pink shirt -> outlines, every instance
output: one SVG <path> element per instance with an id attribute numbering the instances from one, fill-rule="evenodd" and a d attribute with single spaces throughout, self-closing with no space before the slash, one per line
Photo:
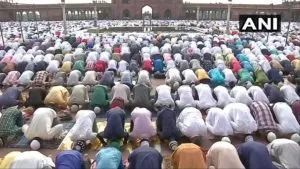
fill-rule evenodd
<path id="1" fill-rule="evenodd" d="M 130 134 L 130 136 L 136 139 L 148 139 L 151 137 L 156 135 L 156 131 L 153 126 L 151 122 L 151 112 L 148 110 L 149 109 L 136 107 L 131 114 L 131 120 L 133 121 L 134 125 L 133 130 Z"/>

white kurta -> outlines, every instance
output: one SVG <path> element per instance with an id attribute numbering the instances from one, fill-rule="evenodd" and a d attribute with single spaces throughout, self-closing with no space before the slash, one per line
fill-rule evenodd
<path id="1" fill-rule="evenodd" d="M 269 102 L 268 98 L 264 92 L 260 87 L 256 86 L 252 86 L 248 89 L 248 93 L 252 95 L 253 101 L 260 102 L 258 101 L 263 102 L 265 102 L 263 103 L 269 104 Z"/>
<path id="2" fill-rule="evenodd" d="M 237 80 L 231 69 L 225 68 L 223 71 L 224 76 L 225 74 L 225 84 L 228 85 L 229 85 L 230 82 L 232 82 L 236 83 L 237 81 Z"/>
<path id="3" fill-rule="evenodd" d="M 195 87 L 197 91 L 199 99 L 199 101 L 197 101 L 197 107 L 200 109 L 205 109 L 209 108 L 214 107 L 217 105 L 217 101 L 213 98 L 212 91 L 208 84 L 200 84 Z"/>
<path id="4" fill-rule="evenodd" d="M 25 136 L 28 140 L 31 140 L 36 137 L 40 138 L 44 140 L 50 140 L 59 135 L 63 128 L 63 125 L 61 124 L 55 125 L 57 126 L 52 127 L 53 119 L 57 117 L 57 115 L 55 111 L 53 109 L 49 108 L 39 108 L 34 112 L 32 120 L 29 126 L 28 125 L 24 125 L 22 128 L 23 131 Z"/>
<path id="5" fill-rule="evenodd" d="M 26 151 L 16 156 L 13 162 L 12 161 L 11 169 L 38 169 L 55 167 L 55 165 L 51 158 L 44 155 L 37 151 Z"/>
<path id="6" fill-rule="evenodd" d="M 233 134 L 233 130 L 231 125 L 227 118 L 226 119 L 226 115 L 222 109 L 218 108 L 210 108 L 208 112 L 205 120 L 207 128 L 209 132 L 215 135 L 222 136 L 226 136 L 231 135 Z"/>
<path id="7" fill-rule="evenodd" d="M 251 134 L 251 133 L 256 131 L 257 130 L 257 126 L 256 122 L 252 116 L 250 112 L 250 110 L 248 106 L 244 104 L 240 103 L 231 103 L 224 108 L 224 113 L 225 113 L 228 120 L 229 120 L 232 127 L 234 131 L 234 133 Z"/>
<path id="8" fill-rule="evenodd" d="M 249 96 L 246 88 L 242 86 L 236 86 L 230 91 L 230 95 L 235 99 L 235 102 L 240 103 L 242 103 L 248 105 L 248 106 L 253 102 L 250 96 Z"/>
<path id="9" fill-rule="evenodd" d="M 291 107 L 286 103 L 282 102 L 278 102 L 273 106 L 273 110 L 277 120 L 278 120 L 279 124 L 278 125 L 278 129 L 281 134 L 285 134 L 298 133 L 300 134 L 300 126 L 297 120 L 292 111 Z"/>
<path id="10" fill-rule="evenodd" d="M 156 90 L 158 96 L 155 105 L 174 105 L 174 100 L 172 99 L 171 92 L 171 88 L 169 86 L 165 85 L 161 85 L 157 87 Z"/>
<path id="11" fill-rule="evenodd" d="M 216 86 L 218 87 L 214 88 L 214 92 L 217 97 L 217 106 L 222 108 L 226 106 L 228 104 L 235 102 L 235 101 L 229 94 L 227 88 L 226 88 L 223 86 Z"/>
<path id="12" fill-rule="evenodd" d="M 182 72 L 182 73 L 184 77 L 184 81 L 183 82 L 187 84 L 189 84 L 194 83 L 198 81 L 197 77 L 194 72 L 190 69 L 187 69 Z"/>
<path id="13" fill-rule="evenodd" d="M 292 105 L 294 101 L 300 100 L 300 98 L 295 91 L 295 89 L 289 85 L 285 85 L 281 87 L 280 90 L 283 94 L 286 102 L 291 105 L 291 103 Z"/>
<path id="14" fill-rule="evenodd" d="M 96 138 L 97 133 L 93 132 L 93 124 L 95 121 L 96 116 L 94 112 L 90 110 L 81 110 L 77 112 L 75 119 L 76 119 L 76 123 L 75 124 L 70 131 L 70 137 L 72 141 L 83 140 L 92 140 L 95 138 Z"/>
<path id="15" fill-rule="evenodd" d="M 177 106 L 181 109 L 187 106 L 190 106 L 195 107 L 196 103 L 193 97 L 192 88 L 187 85 L 183 85 L 178 88 L 178 94 L 180 99 L 176 101 Z"/>
<path id="16" fill-rule="evenodd" d="M 190 138 L 192 138 L 198 136 L 206 136 L 207 134 L 207 129 L 201 113 L 198 109 L 192 107 L 188 107 L 183 110 L 182 111 L 177 119 L 176 124 L 177 122 L 177 126 L 181 132 L 182 133 L 186 136 Z"/>

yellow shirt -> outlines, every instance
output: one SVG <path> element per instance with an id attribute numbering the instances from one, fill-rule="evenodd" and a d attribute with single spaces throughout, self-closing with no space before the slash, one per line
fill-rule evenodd
<path id="1" fill-rule="evenodd" d="M 197 69 L 195 73 L 198 79 L 199 80 L 210 79 L 207 73 L 204 69 Z"/>
<path id="2" fill-rule="evenodd" d="M 232 61 L 236 59 L 234 55 L 233 54 L 229 54 L 225 57 L 226 59 L 226 63 L 227 65 L 231 65 Z"/>
<path id="3" fill-rule="evenodd" d="M 204 159 L 205 155 L 200 147 L 195 144 L 191 143 L 183 143 L 185 144 L 181 144 L 178 148 L 172 155 L 172 161 L 173 167 L 174 169 L 189 168 L 206 169 L 207 167 L 206 163 Z"/>
<path id="4" fill-rule="evenodd" d="M 296 59 L 292 61 L 292 65 L 294 68 L 295 69 L 300 69 L 300 60 L 298 59 Z"/>
<path id="5" fill-rule="evenodd" d="M 68 61 L 66 63 L 65 61 L 59 71 L 61 72 L 70 73 L 72 69 L 72 62 Z"/>
<path id="6" fill-rule="evenodd" d="M 11 152 L 6 155 L 5 156 L 3 160 L 1 161 L 0 166 L 1 169 L 10 169 L 11 167 L 11 165 L 15 158 L 20 154 L 22 153 L 18 151 L 14 151 L 12 152 Z"/>
<path id="7" fill-rule="evenodd" d="M 49 92 L 46 97 L 44 102 L 46 106 L 47 105 L 54 105 L 59 106 L 63 108 L 67 108 L 68 102 L 68 100 L 70 95 L 68 91 L 65 87 L 61 86 L 53 86 L 49 91 Z"/>

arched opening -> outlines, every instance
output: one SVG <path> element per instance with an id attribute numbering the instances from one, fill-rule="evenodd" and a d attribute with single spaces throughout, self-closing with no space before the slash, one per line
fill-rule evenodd
<path id="1" fill-rule="evenodd" d="M 167 19 L 171 19 L 172 15 L 171 11 L 169 10 L 171 9 L 167 9 L 164 13 L 164 18 Z"/>
<path id="2" fill-rule="evenodd" d="M 41 20 L 40 12 L 39 11 L 35 11 L 35 14 L 36 20 Z"/>
<path id="3" fill-rule="evenodd" d="M 130 11 L 127 9 L 126 8 L 123 12 L 123 18 L 125 19 L 129 19 L 130 17 Z"/>
<path id="4" fill-rule="evenodd" d="M 28 15 L 26 11 L 23 11 L 22 14 L 22 21 L 28 21 Z"/>
<path id="5" fill-rule="evenodd" d="M 142 10 L 142 14 L 151 14 L 151 16 L 153 11 L 152 7 L 151 7 L 147 5 L 143 7 Z"/>
<path id="6" fill-rule="evenodd" d="M 34 21 L 35 19 L 34 13 L 31 11 L 29 11 L 28 14 L 28 21 Z"/>
<path id="7" fill-rule="evenodd" d="M 70 10 L 69 12 L 68 10 L 67 15 L 68 20 L 72 20 L 72 14 Z"/>
<path id="8" fill-rule="evenodd" d="M 75 11 L 74 14 L 75 15 L 74 18 L 76 21 L 78 18 L 78 11 Z"/>

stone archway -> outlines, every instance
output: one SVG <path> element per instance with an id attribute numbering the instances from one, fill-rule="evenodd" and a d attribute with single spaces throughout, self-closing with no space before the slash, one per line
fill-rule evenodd
<path id="1" fill-rule="evenodd" d="M 145 14 L 151 14 L 152 15 L 153 14 L 153 10 L 152 7 L 148 6 L 150 5 L 145 5 L 147 6 L 142 7 L 142 15 Z"/>

